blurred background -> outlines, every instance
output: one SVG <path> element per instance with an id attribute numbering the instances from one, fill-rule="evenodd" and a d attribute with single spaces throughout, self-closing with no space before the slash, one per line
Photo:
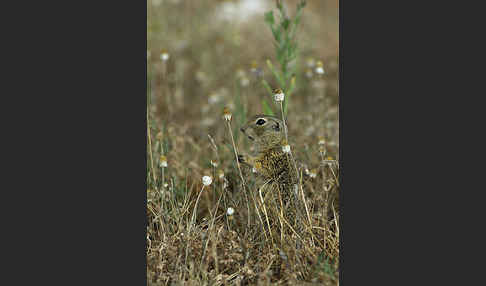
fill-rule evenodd
<path id="1" fill-rule="evenodd" d="M 218 142 L 224 142 L 227 136 L 221 116 L 223 106 L 228 106 L 234 115 L 235 136 L 239 138 L 238 126 L 243 124 L 249 116 L 262 113 L 261 99 L 265 98 L 269 103 L 275 104 L 261 83 L 263 77 L 274 89 L 278 86 L 266 63 L 268 59 L 278 68 L 271 30 L 264 21 L 264 13 L 273 9 L 277 22 L 278 16 L 275 1 L 245 0 L 224 1 L 220 0 L 189 1 L 179 0 L 148 0 L 147 40 L 149 109 L 153 137 L 164 129 L 180 139 L 179 151 L 168 154 L 169 159 L 186 165 L 192 161 L 194 169 L 201 169 L 208 163 L 206 158 L 192 156 L 186 160 L 185 152 L 192 154 L 198 148 L 209 148 L 208 133 Z M 316 142 L 321 135 L 328 141 L 328 154 L 338 156 L 338 56 L 339 49 L 338 0 L 325 0 L 320 1 L 307 1 L 296 36 L 299 50 L 297 59 L 292 64 L 296 66 L 296 85 L 288 110 L 289 137 L 296 149 L 304 152 L 309 164 L 318 163 L 318 157 L 314 163 L 308 151 L 312 146 L 317 148 Z M 282 2 L 290 17 L 294 16 L 298 1 L 288 0 Z M 316 61 L 322 61 L 325 73 L 322 77 L 315 74 Z M 162 54 L 166 54 L 168 59 L 161 60 Z M 244 145 L 248 142 L 238 141 Z"/>

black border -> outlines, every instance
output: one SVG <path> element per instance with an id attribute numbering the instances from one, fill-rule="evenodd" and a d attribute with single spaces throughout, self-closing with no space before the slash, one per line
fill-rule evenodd
<path id="1" fill-rule="evenodd" d="M 3 43 L 14 43 L 14 51 L 4 53 L 13 59 L 6 85 L 14 83 L 12 91 L 3 96 L 17 102 L 4 105 L 15 113 L 8 117 L 15 132 L 4 136 L 4 141 L 13 141 L 12 146 L 3 148 L 12 156 L 13 173 L 5 176 L 11 186 L 3 188 L 5 194 L 15 197 L 2 200 L 14 209 L 8 212 L 12 231 L 5 229 L 5 238 L 12 238 L 11 253 L 6 252 L 19 272 L 5 271 L 15 281 L 27 279 L 65 284 L 147 284 L 145 248 L 146 222 L 146 32 L 147 2 L 82 2 L 73 5 L 45 3 L 19 8 L 23 13 L 8 28 L 14 31 Z M 449 132 L 440 142 L 429 143 L 430 137 L 447 124 L 435 117 L 443 106 L 443 97 L 463 95 L 448 89 L 452 84 L 459 85 L 460 81 L 447 75 L 459 71 L 450 66 L 469 52 L 449 49 L 455 34 L 440 35 L 441 31 L 457 31 L 463 28 L 438 25 L 437 17 L 444 14 L 450 23 L 458 13 L 447 13 L 442 2 L 440 12 L 422 1 L 414 3 L 339 1 L 340 32 L 340 210 L 340 285 L 396 285 L 397 281 L 409 285 L 420 283 L 433 265 L 455 267 L 457 260 L 446 259 L 444 252 L 452 255 L 455 249 L 435 246 L 451 236 L 451 215 L 461 217 L 460 225 L 469 218 L 449 207 L 444 216 L 436 214 L 437 208 L 443 205 L 446 188 L 457 175 L 450 175 L 454 169 L 437 155 L 431 159 L 431 155 L 448 140 L 454 141 Z M 464 276 L 464 272 L 447 271 L 443 269 L 433 277 L 435 285 L 441 279 L 450 280 L 453 274 Z M 433 172 L 450 166 L 449 172 L 429 179 Z M 453 199 L 459 198 L 458 190 L 454 188 Z M 446 157 L 450 151 L 442 147 L 441 151 Z M 434 236 L 431 230 L 444 232 Z"/>

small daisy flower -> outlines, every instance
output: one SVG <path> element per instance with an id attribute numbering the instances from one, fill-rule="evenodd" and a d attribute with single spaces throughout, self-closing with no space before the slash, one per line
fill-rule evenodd
<path id="1" fill-rule="evenodd" d="M 164 187 L 167 188 L 168 187 L 168 183 L 164 183 Z"/>
<path id="2" fill-rule="evenodd" d="M 285 153 L 289 153 L 290 151 L 290 146 L 286 140 L 285 139 L 282 143 L 282 151 Z"/>
<path id="3" fill-rule="evenodd" d="M 208 78 L 205 72 L 200 70 L 198 70 L 195 75 L 197 81 L 201 83 L 202 83 L 206 82 Z"/>
<path id="4" fill-rule="evenodd" d="M 234 214 L 234 209 L 231 207 L 230 206 L 227 210 L 227 215 L 230 216 Z"/>
<path id="5" fill-rule="evenodd" d="M 322 135 L 321 137 L 320 135 L 318 143 L 320 145 L 325 145 L 326 143 L 325 139 Z"/>
<path id="6" fill-rule="evenodd" d="M 253 173 L 257 173 L 257 169 L 254 167 L 253 166 L 252 171 Z"/>
<path id="7" fill-rule="evenodd" d="M 164 168 L 168 167 L 167 160 L 166 156 L 162 155 L 160 157 L 160 167 L 164 167 Z"/>
<path id="8" fill-rule="evenodd" d="M 251 67 L 250 71 L 255 77 L 259 78 L 263 77 L 263 69 L 257 66 L 257 65 L 256 61 L 253 61 Z"/>
<path id="9" fill-rule="evenodd" d="M 323 154 L 327 153 L 326 152 L 326 149 L 324 145 L 320 145 L 319 148 L 319 152 Z"/>
<path id="10" fill-rule="evenodd" d="M 317 170 L 316 169 L 312 169 L 309 173 L 309 176 L 312 178 L 316 178 L 317 174 Z"/>
<path id="11" fill-rule="evenodd" d="M 306 64 L 308 68 L 312 68 L 314 67 L 316 63 L 314 59 L 312 58 L 308 58 L 306 62 Z"/>
<path id="12" fill-rule="evenodd" d="M 252 62 L 250 71 L 253 73 L 257 72 L 257 63 L 254 59 Z"/>
<path id="13" fill-rule="evenodd" d="M 210 176 L 203 176 L 202 181 L 203 181 L 203 185 L 205 186 L 209 186 L 212 182 L 212 177 Z"/>
<path id="14" fill-rule="evenodd" d="M 230 112 L 228 107 L 225 107 L 223 111 L 223 118 L 227 121 L 231 121 L 232 117 L 232 116 L 231 112 Z"/>
<path id="15" fill-rule="evenodd" d="M 219 169 L 218 174 L 219 179 L 223 179 L 224 177 L 224 173 L 221 169 L 220 171 Z"/>
<path id="16" fill-rule="evenodd" d="M 315 71 L 317 74 L 321 75 L 325 73 L 324 68 L 323 70 L 323 65 L 322 61 L 318 61 L 317 64 Z"/>
<path id="17" fill-rule="evenodd" d="M 222 97 L 220 94 L 216 93 L 213 93 L 209 95 L 208 99 L 208 103 L 211 104 L 215 104 L 219 102 L 220 102 L 220 101 Z"/>
<path id="18" fill-rule="evenodd" d="M 328 156 L 324 161 L 324 167 L 325 165 L 332 166 L 332 164 L 336 161 L 332 158 L 334 157 Z"/>
<path id="19" fill-rule="evenodd" d="M 312 70 L 311 69 L 307 69 L 305 74 L 307 78 L 312 78 L 313 74 Z"/>
<path id="20" fill-rule="evenodd" d="M 280 89 L 274 89 L 274 97 L 275 101 L 279 102 L 284 100 L 284 96 L 285 96 L 282 90 Z"/>
<path id="21" fill-rule="evenodd" d="M 244 87 L 248 86 L 250 82 L 248 78 L 245 76 L 241 78 L 240 80 L 240 84 L 243 88 Z"/>
<path id="22" fill-rule="evenodd" d="M 237 69 L 236 73 L 236 77 L 239 78 L 245 77 L 246 75 L 245 71 L 241 69 Z"/>
<path id="23" fill-rule="evenodd" d="M 211 165 L 216 168 L 217 166 L 218 168 L 218 163 L 212 160 L 210 160 Z"/>
<path id="24" fill-rule="evenodd" d="M 160 55 L 160 59 L 164 62 L 165 62 L 169 59 L 169 55 L 167 51 L 163 50 Z"/>

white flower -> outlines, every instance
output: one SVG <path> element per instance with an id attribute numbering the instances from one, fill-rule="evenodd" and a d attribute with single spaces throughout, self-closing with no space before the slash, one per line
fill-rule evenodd
<path id="1" fill-rule="evenodd" d="M 280 90 L 276 90 L 274 96 L 275 101 L 279 102 L 284 100 L 284 93 Z"/>
<path id="2" fill-rule="evenodd" d="M 227 210 L 227 215 L 229 215 L 230 216 L 234 214 L 234 209 L 231 207 L 230 206 Z"/>
<path id="3" fill-rule="evenodd" d="M 168 166 L 166 157 L 163 155 L 161 156 L 160 157 L 160 167 L 162 167 L 167 168 Z"/>
<path id="4" fill-rule="evenodd" d="M 238 69 L 236 72 L 236 77 L 238 78 L 245 77 L 246 75 L 245 71 L 241 69 Z"/>
<path id="5" fill-rule="evenodd" d="M 164 183 L 164 187 L 167 188 L 168 187 L 168 183 Z"/>
<path id="6" fill-rule="evenodd" d="M 290 145 L 286 144 L 288 145 L 284 145 L 283 144 L 282 149 L 284 153 L 289 153 L 290 151 Z"/>
<path id="7" fill-rule="evenodd" d="M 313 73 L 311 69 L 308 69 L 306 72 L 306 76 L 307 78 L 311 78 L 313 75 Z"/>
<path id="8" fill-rule="evenodd" d="M 312 58 L 308 58 L 306 63 L 307 65 L 307 67 L 312 68 L 314 67 L 316 63 L 314 59 Z"/>
<path id="9" fill-rule="evenodd" d="M 323 68 L 323 63 L 320 61 L 318 61 L 317 64 L 315 71 L 317 74 L 321 75 L 325 73 L 324 69 Z"/>
<path id="10" fill-rule="evenodd" d="M 203 176 L 202 180 L 204 185 L 205 186 L 209 186 L 212 182 L 212 178 L 209 176 Z"/>
<path id="11" fill-rule="evenodd" d="M 240 80 L 240 82 L 241 86 L 245 87 L 249 85 L 250 82 L 248 78 L 246 77 L 242 77 Z"/>
<path id="12" fill-rule="evenodd" d="M 315 171 L 316 170 L 311 170 L 309 174 L 310 177 L 312 178 L 316 178 L 317 174 Z"/>
<path id="13" fill-rule="evenodd" d="M 160 56 L 160 59 L 163 61 L 167 61 L 169 58 L 169 54 L 166 52 L 162 52 Z"/>
<path id="14" fill-rule="evenodd" d="M 252 171 L 253 173 L 257 173 L 257 169 L 254 167 L 253 166 Z"/>
<path id="15" fill-rule="evenodd" d="M 231 121 L 232 117 L 232 115 L 230 111 L 229 112 L 229 108 L 225 107 L 223 111 L 223 118 L 227 121 Z"/>
<path id="16" fill-rule="evenodd" d="M 213 167 L 217 167 L 218 165 L 218 163 L 213 161 L 214 160 L 210 160 L 210 162 Z"/>
<path id="17" fill-rule="evenodd" d="M 208 103 L 211 104 L 215 104 L 219 102 L 220 102 L 221 98 L 221 95 L 217 93 L 213 93 L 215 94 L 211 94 L 208 98 Z"/>

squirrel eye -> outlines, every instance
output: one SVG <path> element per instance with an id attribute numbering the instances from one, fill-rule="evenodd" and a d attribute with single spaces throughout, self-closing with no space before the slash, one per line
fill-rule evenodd
<path id="1" fill-rule="evenodd" d="M 267 122 L 263 119 L 261 118 L 257 120 L 256 124 L 258 125 L 262 125 L 266 123 Z"/>

